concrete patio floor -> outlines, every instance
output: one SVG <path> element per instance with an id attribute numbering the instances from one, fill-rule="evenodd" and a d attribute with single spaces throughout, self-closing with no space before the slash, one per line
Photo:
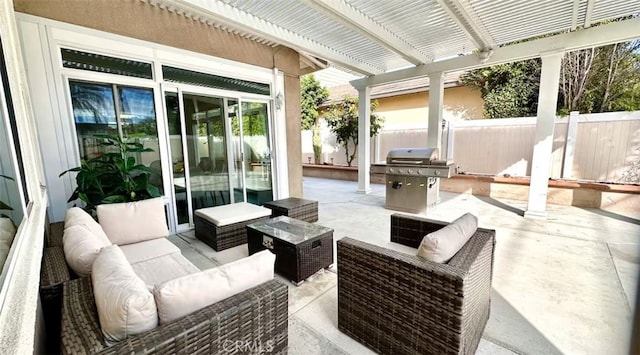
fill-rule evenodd
<path id="1" fill-rule="evenodd" d="M 523 218 L 526 202 L 447 193 L 442 192 L 440 204 L 428 210 L 427 218 L 450 221 L 468 211 L 478 216 L 480 227 L 496 229 L 496 243 L 491 313 L 477 354 L 628 354 L 640 263 L 640 211 L 590 209 L 548 204 L 549 220 L 533 220 Z M 289 354 L 368 354 L 373 352 L 337 330 L 337 271 L 335 266 L 329 271 L 321 271 L 297 287 L 283 279 L 289 286 Z M 334 241 L 346 236 L 381 245 L 389 244 L 390 215 L 395 211 L 386 210 L 384 185 L 372 184 L 371 194 L 356 194 L 357 183 L 304 177 L 304 198 L 319 200 L 319 224 L 335 229 Z M 246 244 L 218 253 L 194 238 L 192 231 L 169 237 L 182 251 L 199 268 L 208 268 L 247 256 Z"/>

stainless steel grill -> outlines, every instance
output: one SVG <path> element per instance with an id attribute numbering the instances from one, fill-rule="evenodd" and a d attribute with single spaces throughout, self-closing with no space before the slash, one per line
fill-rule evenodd
<path id="1" fill-rule="evenodd" d="M 457 172 L 453 162 L 439 159 L 439 152 L 437 148 L 398 148 L 389 151 L 386 161 L 385 175 L 387 183 L 386 190 L 386 208 L 401 211 L 412 213 L 426 214 L 427 208 L 437 203 L 439 183 L 439 178 L 448 178 Z"/>

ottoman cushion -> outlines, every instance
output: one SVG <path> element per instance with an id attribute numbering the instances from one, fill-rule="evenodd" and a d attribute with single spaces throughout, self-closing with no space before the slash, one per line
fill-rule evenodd
<path id="1" fill-rule="evenodd" d="M 260 206 L 244 202 L 195 210 L 195 214 L 200 217 L 207 220 L 217 226 L 224 226 L 271 215 L 271 210 Z"/>

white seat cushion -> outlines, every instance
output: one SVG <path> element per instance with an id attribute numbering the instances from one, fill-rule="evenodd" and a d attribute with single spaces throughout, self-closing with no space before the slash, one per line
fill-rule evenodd
<path id="1" fill-rule="evenodd" d="M 102 331 L 108 344 L 120 341 L 132 335 L 144 332 L 155 328 L 158 323 L 156 303 L 152 294 L 148 289 L 144 281 L 138 277 L 117 244 L 103 248 L 93 264 L 92 275 L 92 282 L 96 306 Z"/>
<path id="2" fill-rule="evenodd" d="M 97 205 L 97 211 L 98 219 L 104 231 L 113 244 L 122 245 L 130 244 L 152 239 L 167 237 L 169 233 L 165 213 L 165 206 L 163 198 L 155 198 L 141 201 L 122 203 Z"/>
<path id="3" fill-rule="evenodd" d="M 244 202 L 201 209 L 195 211 L 196 215 L 205 219 L 218 226 L 224 226 L 262 217 L 270 216 L 272 211 L 270 209 L 260 206 Z"/>
<path id="4" fill-rule="evenodd" d="M 180 253 L 173 253 L 155 258 L 146 260 L 132 265 L 134 271 L 145 283 L 150 291 L 154 286 L 176 278 L 199 272 L 201 271 Z"/>
<path id="5" fill-rule="evenodd" d="M 439 263 L 446 263 L 462 248 L 477 229 L 478 221 L 476 216 L 467 213 L 440 229 L 425 236 L 420 244 L 417 255 L 431 261 Z"/>
<path id="6" fill-rule="evenodd" d="M 168 281 L 155 287 L 154 290 L 160 323 L 163 324 L 196 311 L 238 293 L 273 279 L 274 271 L 275 256 L 269 250 L 265 250 L 234 262 Z"/>
<path id="7" fill-rule="evenodd" d="M 68 265 L 74 272 L 80 276 L 88 276 L 91 272 L 93 264 L 99 253 L 102 248 L 111 245 L 111 243 L 104 233 L 94 233 L 84 224 L 74 224 L 64 229 L 62 241 L 64 254 Z"/>
<path id="8" fill-rule="evenodd" d="M 180 253 L 180 249 L 172 243 L 166 238 L 157 238 L 159 239 L 154 239 L 137 243 L 124 245 L 120 246 L 120 248 L 126 257 L 129 263 L 133 265 L 137 263 L 171 254 L 176 253 Z"/>

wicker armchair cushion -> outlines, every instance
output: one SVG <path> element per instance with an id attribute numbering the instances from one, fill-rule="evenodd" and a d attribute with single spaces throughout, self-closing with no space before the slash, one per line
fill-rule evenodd
<path id="1" fill-rule="evenodd" d="M 117 245 L 112 245 L 102 249 L 94 263 L 91 277 L 97 311 L 102 332 L 107 343 L 114 343 L 124 339 L 128 336 L 144 332 L 155 328 L 158 324 L 156 303 L 153 296 L 142 279 L 137 276 L 123 253 Z"/>
<path id="2" fill-rule="evenodd" d="M 91 273 L 93 264 L 99 253 L 102 248 L 111 245 L 111 243 L 104 233 L 95 233 L 85 224 L 78 223 L 65 228 L 63 235 L 63 247 L 65 258 L 70 268 L 79 276 L 87 276 Z"/>
<path id="3" fill-rule="evenodd" d="M 423 239 L 419 247 L 417 255 L 433 262 L 442 263 L 446 263 L 464 246 L 477 229 L 477 217 L 469 213 L 467 213 L 455 220 L 450 224 L 434 232 L 427 234 Z"/>
<path id="4" fill-rule="evenodd" d="M 247 257 L 219 267 L 205 270 L 168 281 L 154 288 L 154 294 L 157 304 L 160 323 L 164 324 L 256 286 L 273 279 L 274 273 L 275 255 L 268 250 L 264 250 Z"/>
<path id="5" fill-rule="evenodd" d="M 104 231 L 113 244 L 122 245 L 134 243 L 159 238 L 167 237 L 169 233 L 165 213 L 165 205 L 162 197 L 140 201 L 123 203 L 98 205 L 97 210 L 98 219 Z"/>

